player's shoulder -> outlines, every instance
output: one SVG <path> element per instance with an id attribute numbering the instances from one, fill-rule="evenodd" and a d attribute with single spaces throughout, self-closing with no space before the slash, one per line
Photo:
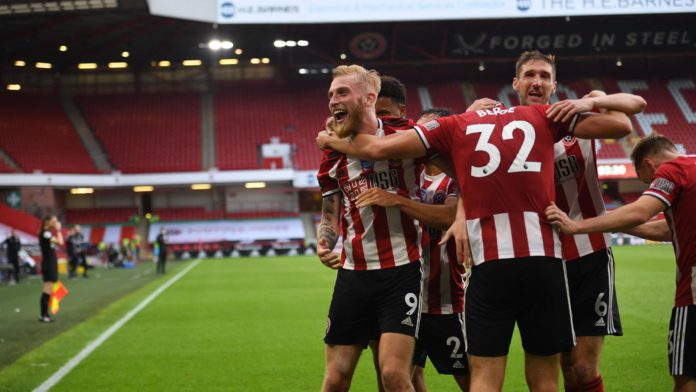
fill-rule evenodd
<path id="1" fill-rule="evenodd" d="M 675 174 L 677 173 L 685 175 L 696 175 L 696 155 L 682 155 L 672 160 L 662 163 L 655 173 L 655 176 L 662 175 L 669 173 Z"/>
<path id="2" fill-rule="evenodd" d="M 390 132 L 394 132 L 402 130 L 406 130 L 411 128 L 415 125 L 415 121 L 409 118 L 399 117 L 385 116 L 387 117 L 380 117 L 382 122 L 385 133 Z"/>
<path id="3" fill-rule="evenodd" d="M 344 154 L 335 150 L 328 148 L 322 150 L 323 155 L 322 158 L 323 161 L 336 161 L 340 159 L 340 158 L 344 156 Z"/>

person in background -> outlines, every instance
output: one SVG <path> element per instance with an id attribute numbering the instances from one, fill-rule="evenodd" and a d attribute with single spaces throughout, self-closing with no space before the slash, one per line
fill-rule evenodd
<path id="1" fill-rule="evenodd" d="M 78 262 L 77 257 L 75 250 L 75 228 L 70 228 L 67 233 L 67 237 L 65 239 L 65 248 L 67 253 L 68 259 L 68 275 L 69 279 L 74 279 L 76 276 L 76 271 Z"/>
<path id="2" fill-rule="evenodd" d="M 82 275 L 84 279 L 88 277 L 88 266 L 86 260 L 86 246 L 85 248 L 86 241 L 83 233 L 82 233 L 80 225 L 74 225 L 74 235 L 73 244 L 78 266 L 83 266 L 83 271 Z"/>
<path id="3" fill-rule="evenodd" d="M 157 273 L 164 274 L 166 269 L 167 249 L 168 236 L 167 235 L 166 228 L 162 227 L 156 239 L 156 242 L 158 246 L 159 250 L 157 261 Z"/>
<path id="4" fill-rule="evenodd" d="M 49 323 L 54 321 L 48 312 L 49 302 L 53 287 L 58 278 L 57 258 L 55 250 L 55 245 L 63 246 L 64 242 L 61 230 L 62 228 L 61 224 L 55 216 L 48 216 L 43 219 L 41 230 L 38 235 L 42 258 L 42 270 L 43 280 L 42 293 L 40 301 L 40 312 L 39 322 Z"/>
<path id="5" fill-rule="evenodd" d="M 9 237 L 7 237 L 3 243 L 6 249 L 8 261 L 14 268 L 14 278 L 13 283 L 19 283 L 20 277 L 19 252 L 21 248 L 21 243 L 14 229 L 12 229 Z"/>

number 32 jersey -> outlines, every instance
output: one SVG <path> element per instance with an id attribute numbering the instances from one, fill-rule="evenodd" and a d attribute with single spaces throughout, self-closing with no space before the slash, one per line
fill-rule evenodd
<path id="1" fill-rule="evenodd" d="M 546 111 L 549 105 L 507 107 L 497 107 L 491 110 L 482 110 L 441 118 L 415 127 L 418 134 L 427 149 L 449 156 L 453 164 L 460 190 L 463 195 L 471 252 L 476 265 L 490 260 L 542 256 L 561 258 L 561 245 L 557 232 L 546 222 L 543 211 L 555 198 L 554 175 L 554 143 L 572 132 L 577 116 L 568 123 L 556 123 L 546 117 Z"/>

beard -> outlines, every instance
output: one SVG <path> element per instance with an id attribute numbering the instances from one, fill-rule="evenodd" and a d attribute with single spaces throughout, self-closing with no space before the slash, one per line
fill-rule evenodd
<path id="1" fill-rule="evenodd" d="M 343 122 L 337 123 L 335 116 L 331 124 L 332 131 L 334 131 L 339 138 L 343 138 L 354 135 L 360 131 L 360 127 L 363 122 L 365 111 L 362 100 L 360 100 L 357 105 L 349 110 Z"/>

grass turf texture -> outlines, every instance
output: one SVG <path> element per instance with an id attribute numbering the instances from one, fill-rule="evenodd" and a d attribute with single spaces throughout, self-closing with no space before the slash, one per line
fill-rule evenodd
<path id="1" fill-rule="evenodd" d="M 322 380 L 324 361 L 324 346 L 322 340 L 335 273 L 325 268 L 313 257 L 206 260 L 165 291 L 64 378 L 53 390 L 59 391 L 186 390 L 288 391 L 318 390 Z M 625 336 L 607 338 L 602 364 L 606 389 L 613 391 L 670 391 L 672 382 L 667 370 L 667 330 L 674 289 L 674 258 L 670 246 L 616 247 L 618 297 Z M 42 339 L 44 344 L 27 346 L 25 355 L 0 371 L 0 391 L 29 390 L 36 387 L 79 351 L 174 274 L 173 270 L 163 279 L 156 279 L 129 293 L 110 305 L 85 308 L 79 320 L 55 334 L 51 329 L 62 327 L 75 309 L 100 296 L 98 290 L 84 296 L 68 282 L 71 293 L 62 304 L 61 321 L 50 325 L 41 325 L 33 317 L 7 325 L 8 315 L 5 311 L 22 301 L 38 307 L 38 284 L 27 299 L 12 292 L 12 287 L 0 289 L 0 339 L 20 335 L 25 342 Z M 504 391 L 526 391 L 520 340 L 515 337 L 512 342 Z M 352 391 L 376 391 L 371 354 L 365 351 L 355 374 Z M 431 391 L 455 390 L 451 377 L 437 375 L 429 363 L 426 368 L 426 381 Z M 5 346 L 0 345 L 0 358 L 5 356 Z M 46 342 L 47 328 L 52 338 Z"/>

